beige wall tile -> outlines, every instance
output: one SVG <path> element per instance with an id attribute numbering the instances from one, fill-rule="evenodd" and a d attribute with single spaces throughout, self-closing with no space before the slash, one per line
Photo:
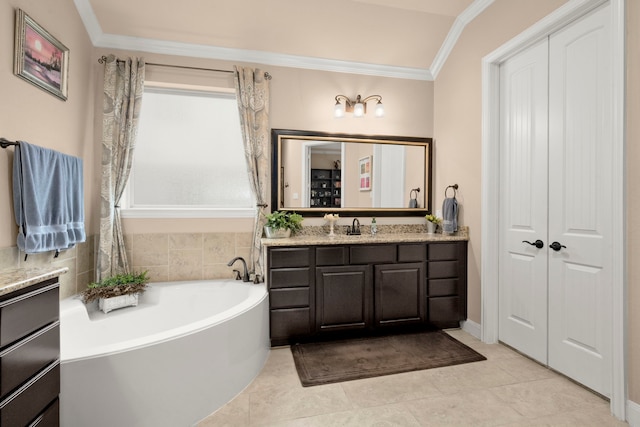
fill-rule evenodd
<path id="1" fill-rule="evenodd" d="M 203 246 L 203 235 L 200 233 L 187 233 L 183 234 L 169 234 L 169 250 L 199 249 L 201 250 Z"/>
<path id="2" fill-rule="evenodd" d="M 204 235 L 204 240 L 203 244 L 204 256 L 203 263 L 206 265 L 225 263 L 229 262 L 235 255 L 235 233 L 209 233 Z"/>
<path id="3" fill-rule="evenodd" d="M 168 242 L 169 238 L 168 234 L 140 234 L 136 235 L 133 235 L 132 256 L 132 266 L 159 266 L 168 265 Z"/>
<path id="4" fill-rule="evenodd" d="M 192 280 L 202 280 L 203 276 L 202 269 L 202 251 L 198 249 L 199 250 L 174 250 L 170 251 L 169 264 L 169 281 Z"/>

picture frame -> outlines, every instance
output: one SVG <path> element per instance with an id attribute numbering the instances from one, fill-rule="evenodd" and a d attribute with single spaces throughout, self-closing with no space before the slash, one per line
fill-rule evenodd
<path id="1" fill-rule="evenodd" d="M 69 49 L 36 22 L 21 9 L 16 9 L 14 60 L 14 74 L 19 77 L 65 101 L 67 100 L 68 88 L 68 75 Z"/>
<path id="2" fill-rule="evenodd" d="M 359 191 L 371 191 L 372 185 L 371 175 L 372 163 L 372 156 L 367 156 L 359 159 Z"/>

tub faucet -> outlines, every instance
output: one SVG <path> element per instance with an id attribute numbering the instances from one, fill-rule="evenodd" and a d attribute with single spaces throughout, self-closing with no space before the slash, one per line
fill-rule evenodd
<path id="1" fill-rule="evenodd" d="M 242 281 L 245 282 L 249 282 L 250 278 L 246 262 L 243 257 L 235 257 L 226 265 L 230 267 L 238 260 L 242 261 L 243 267 Z M 236 280 L 240 280 L 240 272 L 236 270 L 233 270 L 237 273 Z"/>

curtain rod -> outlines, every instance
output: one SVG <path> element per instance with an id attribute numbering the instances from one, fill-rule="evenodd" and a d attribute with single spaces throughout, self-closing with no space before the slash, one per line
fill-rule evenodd
<path id="1" fill-rule="evenodd" d="M 147 65 L 165 67 L 174 68 L 195 70 L 206 71 L 218 72 L 223 73 L 234 73 L 234 71 L 230 70 L 216 69 L 210 68 L 196 67 L 179 65 L 165 64 L 146 62 L 145 64 Z M 99 63 L 102 64 L 106 62 L 107 56 L 102 55 L 98 60 Z M 267 71 L 264 74 L 265 79 L 271 80 L 272 76 Z"/>

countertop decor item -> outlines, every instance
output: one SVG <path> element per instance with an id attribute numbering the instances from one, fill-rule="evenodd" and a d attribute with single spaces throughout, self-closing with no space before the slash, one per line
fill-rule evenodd
<path id="1" fill-rule="evenodd" d="M 441 220 L 441 219 L 436 216 L 432 214 L 429 214 L 425 216 L 427 227 L 427 233 L 431 234 L 435 233 L 438 224 L 440 224 Z"/>
<path id="2" fill-rule="evenodd" d="M 335 230 L 334 232 L 335 224 L 339 218 L 339 214 L 325 214 L 324 216 L 324 220 L 328 222 L 330 227 L 330 232 L 329 230 L 328 236 L 335 236 Z"/>
<path id="3" fill-rule="evenodd" d="M 125 273 L 106 278 L 98 282 L 90 283 L 82 294 L 84 302 L 87 303 L 99 299 L 99 309 L 106 313 L 115 309 L 130 306 L 137 306 L 139 293 L 144 292 L 149 280 L 147 275 L 147 271 L 140 273 Z"/>
<path id="4" fill-rule="evenodd" d="M 266 238 L 285 238 L 290 237 L 291 234 L 301 230 L 303 218 L 302 215 L 288 211 L 275 211 L 265 216 L 267 221 L 264 227 Z"/>

